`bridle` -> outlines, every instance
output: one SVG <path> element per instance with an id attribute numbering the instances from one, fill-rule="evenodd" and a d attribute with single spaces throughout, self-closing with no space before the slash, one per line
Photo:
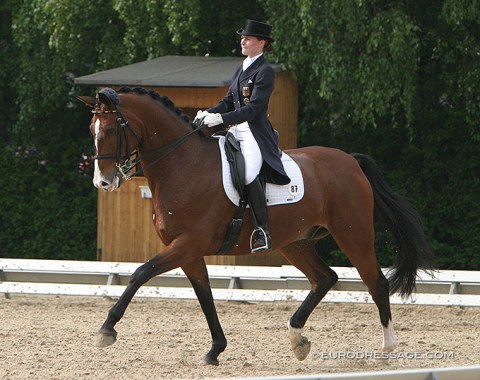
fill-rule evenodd
<path id="1" fill-rule="evenodd" d="M 91 111 L 94 114 L 100 114 L 117 113 L 117 143 L 116 152 L 112 154 L 105 154 L 92 156 L 94 160 L 105 159 L 116 159 L 115 165 L 118 171 L 124 180 L 129 180 L 133 177 L 143 173 L 145 169 L 156 164 L 166 156 L 186 141 L 190 136 L 206 126 L 193 123 L 192 126 L 194 129 L 178 139 L 167 145 L 160 147 L 141 156 L 138 155 L 138 149 L 131 151 L 131 145 L 127 131 L 130 131 L 137 140 L 137 148 L 141 145 L 141 140 L 135 130 L 124 117 L 120 111 L 120 100 L 117 93 L 113 90 L 109 88 L 104 88 L 98 94 L 98 96 L 103 96 L 102 102 L 110 106 L 115 106 L 115 110 L 105 110 L 95 109 Z M 133 169 L 143 160 L 154 155 L 159 155 L 154 160 L 148 163 L 148 165 L 132 173 Z M 98 100 L 97 107 L 101 104 Z M 125 149 L 123 149 L 123 143 L 125 143 Z M 136 159 L 132 159 L 135 155 Z"/>
<path id="2" fill-rule="evenodd" d="M 124 117 L 118 108 L 114 110 L 103 110 L 95 109 L 91 111 L 94 114 L 100 114 L 117 113 L 117 145 L 116 152 L 112 154 L 105 154 L 92 156 L 94 160 L 103 159 L 115 159 L 116 161 L 115 165 L 124 179 L 130 179 L 132 175 L 127 174 L 139 163 L 132 164 L 135 160 L 130 159 L 138 152 L 131 150 L 131 146 L 129 137 L 127 130 L 131 132 L 135 137 L 137 141 L 137 147 L 140 143 L 140 140 L 134 128 L 131 127 L 128 121 Z M 123 144 L 125 144 L 125 151 L 123 148 Z"/>

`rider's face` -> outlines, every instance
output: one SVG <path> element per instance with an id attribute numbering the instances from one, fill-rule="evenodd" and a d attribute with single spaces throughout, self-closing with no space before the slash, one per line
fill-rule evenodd
<path id="1" fill-rule="evenodd" d="M 263 49 L 266 42 L 265 40 L 261 40 L 256 37 L 252 36 L 243 35 L 241 38 L 241 44 L 242 54 L 251 58 L 256 56 L 263 52 Z"/>

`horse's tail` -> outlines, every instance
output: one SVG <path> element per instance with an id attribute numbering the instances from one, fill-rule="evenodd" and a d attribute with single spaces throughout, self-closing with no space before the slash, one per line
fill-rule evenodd
<path id="1" fill-rule="evenodd" d="M 399 290 L 402 297 L 410 295 L 415 288 L 416 274 L 418 269 L 429 270 L 433 269 L 433 254 L 421 225 L 419 215 L 406 199 L 392 191 L 372 158 L 363 154 L 354 153 L 352 155 L 358 162 L 362 170 L 370 183 L 373 191 L 375 206 L 387 227 L 393 233 L 398 249 L 397 258 L 392 271 L 388 275 L 391 295 Z"/>

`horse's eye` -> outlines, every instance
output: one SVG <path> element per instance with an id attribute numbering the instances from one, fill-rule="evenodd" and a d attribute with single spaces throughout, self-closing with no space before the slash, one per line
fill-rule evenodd
<path id="1" fill-rule="evenodd" d="M 106 133 L 107 135 L 111 135 L 115 133 L 115 129 L 113 126 L 112 128 L 108 128 L 106 129 Z"/>

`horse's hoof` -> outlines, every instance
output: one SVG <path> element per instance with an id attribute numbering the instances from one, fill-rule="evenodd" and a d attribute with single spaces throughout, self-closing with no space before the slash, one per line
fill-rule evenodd
<path id="1" fill-rule="evenodd" d="M 96 337 L 94 345 L 97 347 L 102 348 L 112 345 L 116 340 L 117 333 L 114 331 L 113 333 L 107 332 L 99 332 Z"/>
<path id="2" fill-rule="evenodd" d="M 383 345 L 382 350 L 384 352 L 392 352 L 396 349 L 397 345 L 395 342 L 393 342 L 387 345 Z"/>
<path id="3" fill-rule="evenodd" d="M 204 363 L 207 365 L 211 365 L 218 366 L 219 364 L 219 362 L 217 358 L 210 357 L 207 353 L 204 358 Z"/>
<path id="4" fill-rule="evenodd" d="M 309 354 L 311 347 L 311 343 L 306 337 L 302 336 L 301 337 L 301 338 L 293 348 L 292 344 L 292 348 L 296 358 L 300 361 L 302 361 L 306 359 Z"/>
<path id="5" fill-rule="evenodd" d="M 291 326 L 290 321 L 288 321 L 287 325 L 289 332 L 289 337 L 291 344 L 292 349 L 296 358 L 300 361 L 303 361 L 309 354 L 311 347 L 311 343 L 307 337 L 301 335 L 302 331 L 302 328 L 294 327 Z"/>

